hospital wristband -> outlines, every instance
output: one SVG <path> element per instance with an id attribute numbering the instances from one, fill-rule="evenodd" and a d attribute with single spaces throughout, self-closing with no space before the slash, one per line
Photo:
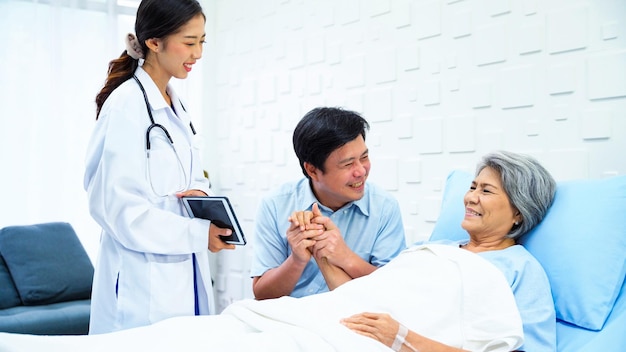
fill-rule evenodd
<path id="1" fill-rule="evenodd" d="M 407 340 L 406 342 L 406 337 L 408 334 L 408 328 L 401 324 L 399 326 L 398 332 L 395 337 L 394 341 L 391 347 L 391 349 L 392 349 L 397 352 L 401 351 L 403 345 L 406 345 L 411 351 L 416 352 L 420 352 L 412 346 Z"/>

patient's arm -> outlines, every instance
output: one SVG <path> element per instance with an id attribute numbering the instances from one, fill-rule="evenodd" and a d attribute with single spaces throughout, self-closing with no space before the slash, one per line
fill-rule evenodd
<path id="1" fill-rule="evenodd" d="M 362 277 L 371 273 L 377 269 L 377 267 L 364 260 L 358 255 L 346 244 L 340 231 L 330 218 L 323 216 L 317 203 L 313 203 L 310 222 L 316 224 L 322 225 L 325 230 L 324 232 L 312 238 L 315 242 L 310 248 L 319 266 L 321 258 L 325 258 L 324 264 L 328 264 L 338 268 L 344 273 L 348 275 L 347 277 L 333 277 L 330 281 L 335 282 L 339 281 L 339 285 L 354 278 Z M 320 266 L 329 287 L 331 287 L 331 283 Z M 330 270 L 327 274 L 335 276 L 336 271 Z"/>
<path id="2" fill-rule="evenodd" d="M 353 279 L 342 269 L 328 262 L 326 257 L 321 258 L 315 258 L 317 264 L 328 286 L 331 291 L 346 282 Z"/>
<path id="3" fill-rule="evenodd" d="M 361 277 L 370 274 L 378 268 L 366 261 L 349 248 L 345 242 L 339 230 L 329 218 L 321 216 L 315 217 L 312 221 L 319 224 L 324 225 L 326 230 L 321 234 L 312 238 L 316 242 L 311 248 L 313 255 L 316 259 L 325 258 L 331 264 L 343 270 L 351 279 Z"/>
<path id="4" fill-rule="evenodd" d="M 354 315 L 348 318 L 342 319 L 341 323 L 357 333 L 377 340 L 391 348 L 393 346 L 401 324 L 387 314 L 381 313 L 366 313 L 368 312 Z M 408 352 L 449 352 L 465 351 L 465 350 L 449 346 L 423 336 L 413 331 L 409 330 L 404 340 L 405 341 L 397 351 Z"/>

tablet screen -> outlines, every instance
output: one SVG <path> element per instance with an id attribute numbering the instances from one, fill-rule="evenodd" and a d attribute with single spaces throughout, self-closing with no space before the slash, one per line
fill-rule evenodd
<path id="1" fill-rule="evenodd" d="M 189 216 L 210 220 L 215 225 L 222 228 L 228 228 L 232 230 L 231 236 L 219 236 L 227 243 L 238 245 L 245 245 L 246 241 L 242 230 L 236 217 L 233 209 L 227 197 L 219 196 L 207 196 L 203 197 L 183 197 L 182 199 Z"/>

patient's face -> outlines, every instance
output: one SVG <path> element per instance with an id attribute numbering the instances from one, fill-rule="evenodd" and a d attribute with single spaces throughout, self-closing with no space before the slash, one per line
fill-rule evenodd
<path id="1" fill-rule="evenodd" d="M 500 238 L 505 236 L 511 229 L 515 221 L 519 221 L 519 217 L 515 208 L 513 208 L 507 195 L 502 186 L 499 172 L 489 167 L 485 167 L 477 176 L 464 198 L 465 208 L 465 216 L 461 226 L 474 238 Z"/>

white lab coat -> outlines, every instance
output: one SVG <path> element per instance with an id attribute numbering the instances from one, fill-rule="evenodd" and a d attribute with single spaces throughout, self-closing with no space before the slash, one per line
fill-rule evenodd
<path id="1" fill-rule="evenodd" d="M 150 163 L 146 156 L 146 131 L 150 123 L 143 95 L 136 81 L 131 78 L 113 91 L 104 104 L 95 126 L 87 152 L 84 186 L 88 194 L 90 214 L 102 228 L 101 238 L 92 291 L 90 333 L 102 333 L 150 324 L 169 317 L 194 314 L 194 272 L 192 262 L 192 252 L 196 257 L 196 272 L 200 314 L 213 314 L 215 310 L 208 256 L 208 238 L 209 220 L 188 218 L 181 201 L 172 194 L 182 189 L 200 189 L 209 195 L 209 181 L 204 177 L 199 155 L 190 126 L 190 119 L 170 85 L 168 89 L 176 114 L 168 105 L 147 73 L 140 66 L 135 73 L 146 90 L 156 123 L 163 125 L 170 132 L 177 155 L 161 130 L 153 129 L 151 133 Z"/>

